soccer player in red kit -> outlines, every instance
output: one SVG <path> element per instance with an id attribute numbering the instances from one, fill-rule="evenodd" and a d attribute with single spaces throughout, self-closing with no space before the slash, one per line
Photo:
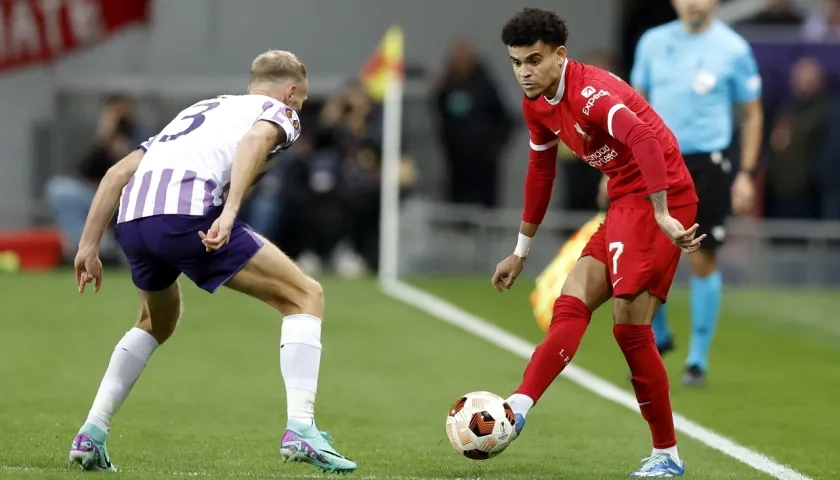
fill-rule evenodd
<path id="1" fill-rule="evenodd" d="M 614 336 L 630 368 L 634 390 L 644 419 L 649 423 L 654 451 L 630 477 L 683 477 L 684 465 L 678 454 L 666 371 L 656 346 L 650 323 L 660 304 L 665 301 L 682 252 L 696 252 L 704 236 L 695 238 L 696 192 L 674 136 L 642 96 L 614 74 L 569 59 L 565 45 L 568 36 L 565 22 L 552 12 L 529 8 L 512 17 L 503 28 L 502 39 L 507 46 L 516 77 L 524 91 L 522 107 L 530 133 L 530 154 L 525 183 L 524 209 L 518 242 L 513 254 L 499 263 L 491 282 L 499 292 L 511 288 L 523 269 L 532 240 L 547 210 L 555 178 L 558 142 L 562 141 L 581 159 L 607 175 L 610 206 L 605 220 L 589 242 L 568 277 L 555 304 L 551 324 L 543 342 L 535 350 L 525 370 L 523 381 L 508 401 L 517 417 L 515 434 L 518 438 L 529 410 L 575 355 L 594 310 L 613 297 Z"/>

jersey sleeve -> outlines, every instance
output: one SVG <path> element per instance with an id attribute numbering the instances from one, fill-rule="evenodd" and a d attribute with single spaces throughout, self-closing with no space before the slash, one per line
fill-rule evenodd
<path id="1" fill-rule="evenodd" d="M 734 99 L 736 103 L 744 103 L 756 100 L 761 96 L 762 88 L 762 81 L 755 58 L 748 44 L 739 55 L 735 57 L 733 64 L 733 83 Z"/>
<path id="2" fill-rule="evenodd" d="M 530 138 L 530 152 L 524 187 L 524 202 L 522 220 L 527 223 L 536 224 L 541 224 L 547 211 L 555 181 L 558 147 L 559 140 L 553 132 L 539 122 L 538 115 L 532 110 L 527 99 L 523 99 L 523 111 Z"/>
<path id="3" fill-rule="evenodd" d="M 640 39 L 635 50 L 634 61 L 630 75 L 630 82 L 632 86 L 638 90 L 646 92 L 650 92 L 650 35 L 646 33 Z"/>
<path id="4" fill-rule="evenodd" d="M 267 121 L 278 125 L 285 133 L 285 142 L 280 146 L 285 148 L 293 144 L 299 138 L 301 131 L 301 127 L 298 115 L 292 108 L 280 102 L 268 100 L 264 103 L 262 111 L 256 119 L 254 123 L 258 121 Z"/>
<path id="5" fill-rule="evenodd" d="M 138 145 L 137 149 L 143 150 L 143 152 L 147 152 L 149 148 L 154 141 L 156 136 L 152 136 Z"/>
<path id="6" fill-rule="evenodd" d="M 611 136 L 615 137 L 613 126 L 613 122 L 617 111 L 623 108 L 627 108 L 623 99 L 615 88 L 611 87 L 605 82 L 594 79 L 587 79 L 584 87 L 582 91 L 574 94 L 579 97 L 575 100 L 575 108 L 579 107 L 585 117 L 593 124 L 608 132 Z"/>
<path id="7" fill-rule="evenodd" d="M 545 151 L 550 149 L 559 143 L 559 139 L 551 130 L 540 123 L 537 115 L 526 102 L 529 100 L 523 100 L 523 112 L 526 124 L 529 131 L 529 144 L 532 151 Z"/>

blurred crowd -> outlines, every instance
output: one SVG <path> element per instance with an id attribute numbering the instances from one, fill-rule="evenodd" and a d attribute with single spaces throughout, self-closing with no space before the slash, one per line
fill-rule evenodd
<path id="1" fill-rule="evenodd" d="M 281 153 L 277 166 L 256 185 L 243 209 L 242 216 L 254 229 L 272 240 L 312 274 L 327 268 L 345 276 L 355 277 L 378 269 L 381 146 L 382 142 L 382 109 L 360 84 L 352 83 L 322 103 L 313 100 L 300 114 L 307 127 L 293 147 Z M 134 101 L 127 96 L 115 95 L 108 99 L 101 112 L 95 136 L 90 146 L 70 174 L 55 176 L 47 181 L 45 195 L 55 220 L 64 237 L 65 257 L 71 259 L 79 242 L 87 213 L 97 186 L 109 168 L 149 136 L 137 123 Z M 400 188 L 404 194 L 409 194 L 415 182 L 414 161 L 406 155 L 400 161 Z M 101 256 L 104 263 L 120 264 L 122 257 L 109 231 L 104 238 Z"/>
<path id="2" fill-rule="evenodd" d="M 49 179 L 45 186 L 45 198 L 52 212 L 54 220 L 62 233 L 65 257 L 72 258 L 81 237 L 88 211 L 99 183 L 111 166 L 133 150 L 140 143 L 149 137 L 139 128 L 135 119 L 135 105 L 133 99 L 128 96 L 117 94 L 108 97 L 98 119 L 94 137 L 71 173 L 55 176 Z M 104 235 L 101 250 L 101 258 L 104 264 L 112 264 L 121 262 L 121 253 L 111 230 Z M 111 227 L 116 220 L 114 217 Z"/>
<path id="3" fill-rule="evenodd" d="M 293 147 L 282 153 L 278 166 L 259 183 L 246 208 L 245 219 L 255 229 L 275 241 L 282 250 L 297 260 L 303 269 L 315 274 L 326 267 L 344 276 L 358 276 L 378 268 L 379 242 L 381 166 L 383 110 L 360 84 L 352 83 L 319 105 L 308 105 L 301 114 L 307 127 Z M 400 162 L 400 190 L 405 196 L 411 192 L 416 177 L 414 160 L 404 154 Z"/>
<path id="4" fill-rule="evenodd" d="M 343 276 L 356 276 L 377 270 L 383 109 L 359 83 L 348 83 L 341 91 L 319 103 L 312 99 L 302 113 L 303 135 L 252 193 L 243 216 L 256 230 L 269 237 L 312 274 L 327 268 Z M 765 100 L 765 146 L 761 157 L 763 197 L 758 214 L 778 219 L 840 219 L 840 0 L 823 0 L 821 12 L 799 12 L 790 0 L 768 0 L 765 9 L 735 26 L 746 30 L 752 27 L 794 29 L 804 42 L 834 44 L 835 54 L 812 56 L 805 53 L 783 66 L 783 85 Z M 498 83 L 471 44 L 462 40 L 451 47 L 433 83 L 430 104 L 445 162 L 448 183 L 444 201 L 499 207 L 500 173 L 506 145 L 518 123 L 519 114 L 499 90 Z M 116 95 L 108 99 L 102 111 L 94 140 L 72 174 L 53 177 L 46 186 L 46 197 L 65 240 L 69 257 L 77 244 L 93 194 L 106 170 L 150 133 L 136 123 L 132 98 Z M 625 0 L 621 40 L 615 55 L 608 52 L 578 52 L 579 59 L 627 77 L 638 37 L 647 29 L 676 18 L 668 0 Z M 555 196 L 557 208 L 596 211 L 600 173 L 577 159 L 569 150 L 559 150 L 560 185 Z M 410 195 L 417 181 L 415 160 L 404 154 L 400 166 L 400 188 L 403 195 Z M 120 262 L 120 253 L 108 240 L 103 248 L 104 261 Z"/>

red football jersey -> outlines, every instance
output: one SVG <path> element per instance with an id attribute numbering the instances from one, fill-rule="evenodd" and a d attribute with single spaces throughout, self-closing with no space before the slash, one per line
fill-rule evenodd
<path id="1" fill-rule="evenodd" d="M 610 72 L 568 59 L 564 65 L 558 92 L 553 100 L 542 96 L 533 100 L 523 97 L 523 112 L 530 132 L 531 158 L 532 165 L 541 158 L 556 163 L 556 144 L 561 141 L 582 160 L 608 175 L 608 196 L 611 204 L 653 208 L 647 197 L 647 188 L 638 163 L 630 147 L 613 137 L 613 117 L 620 108 L 627 108 L 653 130 L 664 155 L 667 173 L 668 190 L 667 204 L 674 207 L 698 202 L 694 185 L 679 149 L 676 138 L 644 98 L 625 82 Z M 541 214 L 533 218 L 541 219 Z"/>

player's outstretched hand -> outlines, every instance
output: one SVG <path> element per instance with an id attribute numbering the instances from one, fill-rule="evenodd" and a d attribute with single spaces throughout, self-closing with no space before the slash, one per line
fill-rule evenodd
<path id="1" fill-rule="evenodd" d="M 495 272 L 492 278 L 492 283 L 498 292 L 502 292 L 510 289 L 513 285 L 516 279 L 521 273 L 524 267 L 525 259 L 514 254 L 512 254 L 497 264 Z"/>
<path id="2" fill-rule="evenodd" d="M 656 221 L 661 229 L 672 241 L 676 245 L 685 253 L 692 253 L 700 247 L 702 240 L 706 238 L 705 234 L 695 238 L 696 232 L 699 227 L 696 223 L 686 230 L 679 221 L 669 215 L 656 216 Z"/>
<path id="3" fill-rule="evenodd" d="M 102 264 L 98 256 L 98 252 L 92 251 L 80 250 L 75 257 L 74 263 L 76 278 L 76 282 L 79 293 L 84 293 L 86 284 L 94 282 L 94 292 L 99 292 L 102 282 Z"/>
<path id="4" fill-rule="evenodd" d="M 205 247 L 207 252 L 215 251 L 221 248 L 229 242 L 230 237 L 235 218 L 223 213 L 220 217 L 216 219 L 206 233 L 199 231 L 199 235 Z"/>

